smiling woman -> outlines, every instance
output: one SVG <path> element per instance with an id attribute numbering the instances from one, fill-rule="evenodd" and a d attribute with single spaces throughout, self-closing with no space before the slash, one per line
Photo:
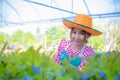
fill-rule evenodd
<path id="1" fill-rule="evenodd" d="M 91 34 L 84 31 L 85 30 L 75 29 L 77 28 L 72 28 L 70 35 L 71 40 L 74 40 L 77 42 L 75 43 L 80 43 L 80 42 L 82 43 L 86 43 Z M 80 41 L 84 41 L 82 42 Z M 76 35 L 77 34 L 79 35 Z M 76 39 L 77 40 L 75 40 L 75 39 Z"/>
<path id="2" fill-rule="evenodd" d="M 57 54 L 55 56 L 55 63 L 59 64 L 60 62 L 60 65 L 64 66 L 64 62 L 62 62 L 66 59 L 68 63 L 68 65 L 73 65 L 71 66 L 77 67 L 78 70 L 83 70 L 82 67 L 83 69 L 83 65 L 84 65 L 88 62 L 86 61 L 82 58 L 88 57 L 94 54 L 94 50 L 91 46 L 87 46 L 86 44 L 90 36 L 98 36 L 102 34 L 102 33 L 92 28 L 92 18 L 86 15 L 82 14 L 77 14 L 74 20 L 75 21 L 63 20 L 64 25 L 68 28 L 71 29 L 70 38 L 72 40 L 61 40 L 60 44 L 59 45 Z"/>

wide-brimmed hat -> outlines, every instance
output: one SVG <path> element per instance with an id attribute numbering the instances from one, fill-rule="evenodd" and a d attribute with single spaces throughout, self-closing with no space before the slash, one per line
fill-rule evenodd
<path id="1" fill-rule="evenodd" d="M 67 20 L 63 20 L 63 24 L 68 28 L 70 29 L 75 28 L 82 30 L 83 30 L 89 33 L 93 36 L 98 36 L 102 34 L 103 33 L 99 31 L 92 28 L 92 18 L 84 14 L 77 14 L 77 15 L 74 20 L 74 21 Z"/>

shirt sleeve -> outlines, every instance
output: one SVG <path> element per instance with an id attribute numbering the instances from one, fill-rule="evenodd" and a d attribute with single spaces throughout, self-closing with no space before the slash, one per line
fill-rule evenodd
<path id="1" fill-rule="evenodd" d="M 68 43 L 64 40 L 61 40 L 59 44 L 57 52 L 54 58 L 55 63 L 58 64 L 59 64 L 60 60 L 61 52 L 65 47 L 67 44 Z"/>
<path id="2" fill-rule="evenodd" d="M 87 47 L 86 47 L 82 55 L 84 57 L 90 57 L 95 53 L 93 48 L 89 46 Z M 80 71 L 83 70 L 84 65 L 88 63 L 87 62 L 86 60 L 82 60 L 80 65 L 79 65 L 77 69 Z"/>

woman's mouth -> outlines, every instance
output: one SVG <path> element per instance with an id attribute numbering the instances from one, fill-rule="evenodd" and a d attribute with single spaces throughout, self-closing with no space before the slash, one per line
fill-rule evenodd
<path id="1" fill-rule="evenodd" d="M 79 40 L 75 40 L 75 42 L 79 43 L 81 41 Z"/>

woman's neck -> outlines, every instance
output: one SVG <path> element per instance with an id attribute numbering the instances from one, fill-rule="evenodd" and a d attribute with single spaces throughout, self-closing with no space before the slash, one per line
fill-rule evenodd
<path id="1" fill-rule="evenodd" d="M 71 47 L 70 46 L 71 50 L 76 51 L 81 50 L 85 44 L 86 43 L 77 44 L 72 42 Z"/>

